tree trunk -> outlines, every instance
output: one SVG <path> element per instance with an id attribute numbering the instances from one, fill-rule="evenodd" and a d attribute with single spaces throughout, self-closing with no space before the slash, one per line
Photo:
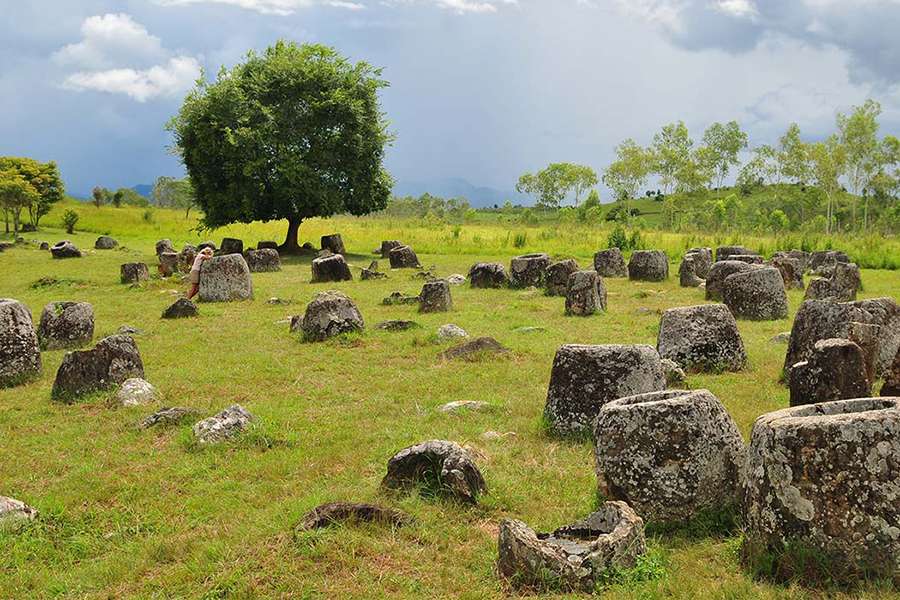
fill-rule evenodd
<path id="1" fill-rule="evenodd" d="M 9 232 L 9 212 L 8 210 L 4 208 L 3 210 L 4 214 L 5 226 L 5 233 L 8 234 Z"/>
<path id="2" fill-rule="evenodd" d="M 301 252 L 301 248 L 298 242 L 298 236 L 300 225 L 303 219 L 296 217 L 288 218 L 289 224 L 288 231 L 284 243 L 279 248 L 279 252 L 283 254 L 298 254 Z"/>

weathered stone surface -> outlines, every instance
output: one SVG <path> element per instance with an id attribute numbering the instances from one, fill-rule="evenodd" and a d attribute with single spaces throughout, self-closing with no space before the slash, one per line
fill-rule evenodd
<path id="1" fill-rule="evenodd" d="M 387 331 L 404 331 L 420 327 L 419 324 L 414 321 L 406 320 L 391 320 L 382 322 L 375 325 L 375 329 Z"/>
<path id="2" fill-rule="evenodd" d="M 567 285 L 565 311 L 567 315 L 588 316 L 606 309 L 606 297 L 601 297 L 600 289 L 606 290 L 597 271 L 577 271 L 570 274 Z"/>
<path id="3" fill-rule="evenodd" d="M 336 233 L 333 234 L 320 236 L 320 245 L 322 249 L 328 249 L 333 253 L 342 255 L 346 253 L 345 247 L 340 234 Z"/>
<path id="4" fill-rule="evenodd" d="M 41 243 L 40 241 L 39 249 L 43 251 L 47 251 L 51 248 L 49 242 L 43 241 Z"/>
<path id="5" fill-rule="evenodd" d="M 382 304 L 387 306 L 396 305 L 404 305 L 419 304 L 419 295 L 414 296 L 406 295 L 399 291 L 393 292 L 387 297 L 382 300 Z"/>
<path id="6" fill-rule="evenodd" d="M 618 398 L 665 389 L 666 382 L 659 355 L 653 347 L 646 345 L 588 345 L 568 344 L 558 348 L 554 361 L 549 385 L 544 417 L 551 432 L 557 435 L 567 435 L 588 433 L 593 422 L 603 405 Z"/>
<path id="7" fill-rule="evenodd" d="M 375 523 L 397 527 L 409 524 L 415 520 L 404 512 L 398 510 L 365 503 L 333 502 L 318 506 L 304 515 L 297 528 L 303 531 L 308 531 L 345 523 Z"/>
<path id="8" fill-rule="evenodd" d="M 662 281 L 668 278 L 668 259 L 664 251 L 656 250 L 637 250 L 634 251 L 628 264 L 629 279 L 643 281 Z"/>
<path id="9" fill-rule="evenodd" d="M 697 306 L 672 308 L 665 311 L 661 319 L 657 345 L 657 349 L 661 357 L 671 359 L 688 371 L 697 372 L 739 371 L 746 365 L 747 357 L 743 342 L 733 315 L 724 304 L 707 304 Z"/>
<path id="10" fill-rule="evenodd" d="M 714 261 L 712 249 L 708 247 L 696 247 L 690 249 L 685 255 L 693 258 L 695 274 L 700 278 L 705 280 L 708 275 L 709 271 Z"/>
<path id="11" fill-rule="evenodd" d="M 714 300 L 721 301 L 723 297 L 724 282 L 727 277 L 735 273 L 747 271 L 753 268 L 750 264 L 739 261 L 724 260 L 715 262 L 711 267 L 706 278 L 705 294 L 706 300 Z"/>
<path id="12" fill-rule="evenodd" d="M 256 248 L 258 250 L 269 249 L 277 251 L 279 246 L 276 241 L 268 240 L 258 241 Z"/>
<path id="13" fill-rule="evenodd" d="M 176 319 L 194 317 L 199 316 L 199 311 L 197 305 L 187 298 L 180 298 L 163 311 L 161 318 L 166 319 Z"/>
<path id="14" fill-rule="evenodd" d="M 158 257 L 159 261 L 158 268 L 159 273 L 164 277 L 169 277 L 179 270 L 178 257 L 178 253 L 169 251 L 166 251 L 159 254 Z"/>
<path id="15" fill-rule="evenodd" d="M 696 272 L 695 259 L 695 255 L 689 254 L 684 256 L 679 267 L 679 281 L 681 287 L 698 287 L 703 283 L 703 279 L 698 276 Z"/>
<path id="16" fill-rule="evenodd" d="M 571 259 L 567 259 L 555 262 L 547 266 L 544 283 L 546 295 L 555 296 L 565 296 L 567 293 L 569 279 L 569 275 L 579 270 L 578 266 L 575 260 Z"/>
<path id="17" fill-rule="evenodd" d="M 613 501 L 603 503 L 598 510 L 583 519 L 549 533 L 536 533 L 522 521 L 506 519 L 501 522 L 498 537 L 498 571 L 515 586 L 546 591 L 570 591 L 593 592 L 607 571 L 635 567 L 638 557 L 646 552 L 643 520 L 624 502 Z"/>
<path id="18" fill-rule="evenodd" d="M 220 302 L 249 300 L 253 298 L 253 286 L 249 268 L 243 256 L 237 253 L 221 255 L 202 262 L 200 277 L 199 300 L 206 302 Z"/>
<path id="19" fill-rule="evenodd" d="M 391 269 L 418 268 L 420 265 L 419 260 L 412 248 L 406 245 L 402 245 L 393 248 L 389 251 L 388 256 L 390 263 Z"/>
<path id="20" fill-rule="evenodd" d="M 443 280 L 428 281 L 424 284 L 419 296 L 419 312 L 423 313 L 444 312 L 452 310 L 453 305 L 450 291 L 450 287 L 447 281 Z"/>
<path id="21" fill-rule="evenodd" d="M 74 348 L 80 347 L 90 343 L 94 332 L 94 314 L 92 305 L 86 302 L 64 302 L 49 302 L 43 309 L 40 320 L 38 332 L 41 348 L 47 350 Z"/>
<path id="22" fill-rule="evenodd" d="M 389 258 L 390 251 L 398 247 L 404 246 L 403 242 L 396 240 L 385 240 L 381 242 L 380 250 L 380 254 L 382 258 Z"/>
<path id="23" fill-rule="evenodd" d="M 719 400 L 707 390 L 669 390 L 638 395 L 612 401 L 602 406 L 594 426 L 594 436 L 598 489 L 604 496 L 625 501 L 648 522 L 685 522 L 707 510 L 718 511 L 738 504 L 745 449 L 739 430 Z"/>
<path id="24" fill-rule="evenodd" d="M 900 578 L 900 487 L 897 480 L 900 467 L 900 398 L 861 398 L 789 408 L 763 415 L 756 420 L 752 430 L 743 513 L 746 547 L 778 551 L 788 544 L 820 553 L 828 579 L 841 574 L 848 576 L 846 583 L 864 576 Z"/>
<path id="25" fill-rule="evenodd" d="M 109 236 L 99 236 L 95 242 L 95 249 L 102 250 L 106 250 L 113 249 L 118 246 L 118 242 L 113 238 Z"/>
<path id="26" fill-rule="evenodd" d="M 120 281 L 124 284 L 132 284 L 149 280 L 149 267 L 144 263 L 128 263 L 120 265 Z"/>
<path id="27" fill-rule="evenodd" d="M 260 272 L 276 272 L 281 270 L 280 255 L 276 249 L 268 249 L 250 250 L 247 251 L 245 257 L 249 269 L 251 273 Z"/>
<path id="28" fill-rule="evenodd" d="M 832 338 L 817 341 L 809 358 L 792 366 L 790 373 L 790 405 L 794 406 L 870 396 L 871 391 L 871 382 L 868 376 L 863 351 L 859 346 L 850 340 L 838 338 Z"/>
<path id="29" fill-rule="evenodd" d="M 417 487 L 429 488 L 430 492 L 451 497 L 465 502 L 476 503 L 478 496 L 487 492 L 487 487 L 480 471 L 472 458 L 466 450 L 454 442 L 443 440 L 430 440 L 401 450 L 388 461 L 387 472 L 382 481 L 382 486 L 388 489 L 405 490 Z"/>
<path id="30" fill-rule="evenodd" d="M 744 262 L 751 265 L 756 264 L 761 265 L 765 262 L 762 256 L 755 254 L 731 254 L 728 259 L 729 260 Z"/>
<path id="31" fill-rule="evenodd" d="M 330 254 L 326 256 L 313 259 L 311 264 L 312 274 L 312 282 L 316 283 L 346 281 L 352 280 L 352 275 L 349 266 L 343 256 L 339 254 Z"/>
<path id="32" fill-rule="evenodd" d="M 715 257 L 715 261 L 718 262 L 726 260 L 730 260 L 731 255 L 753 255 L 757 253 L 743 246 L 721 246 L 716 249 Z"/>
<path id="33" fill-rule="evenodd" d="M 810 300 L 803 302 L 794 320 L 784 366 L 788 379 L 793 365 L 809 358 L 817 341 L 830 338 L 842 338 L 851 340 L 862 348 L 866 356 L 867 372 L 872 373 L 871 381 L 882 375 L 889 367 L 900 346 L 900 306 L 891 298 L 885 297 L 846 303 L 817 300 Z"/>
<path id="34" fill-rule="evenodd" d="M 778 251 L 773 256 L 773 261 L 777 258 L 789 258 L 798 261 L 800 269 L 800 276 L 807 271 L 811 253 L 797 249 L 793 249 L 788 251 Z"/>
<path id="35" fill-rule="evenodd" d="M 442 341 L 469 337 L 469 334 L 462 328 L 454 324 L 445 324 L 440 327 L 437 332 L 438 339 Z"/>
<path id="36" fill-rule="evenodd" d="M 38 515 L 38 511 L 25 503 L 16 499 L 4 496 L 0 496 L 0 531 L 6 531 L 13 530 L 30 521 L 34 520 Z"/>
<path id="37" fill-rule="evenodd" d="M 299 325 L 305 341 L 321 341 L 340 334 L 364 330 L 364 321 L 362 316 L 354 302 L 344 294 L 338 291 L 319 292 L 307 306 L 302 320 Z"/>
<path id="38" fill-rule="evenodd" d="M 244 246 L 243 241 L 239 239 L 226 237 L 222 241 L 220 248 L 220 255 L 238 254 L 242 254 L 244 250 Z"/>
<path id="39" fill-rule="evenodd" d="M 193 426 L 192 431 L 195 438 L 200 444 L 211 444 L 223 442 L 234 438 L 248 427 L 255 417 L 239 404 L 235 404 L 213 416 L 198 422 Z"/>
<path id="40" fill-rule="evenodd" d="M 851 301 L 856 299 L 857 293 L 861 286 L 861 279 L 859 267 L 855 263 L 835 262 L 829 278 L 821 278 L 813 279 L 810 283 L 805 296 L 805 300 L 824 299 L 830 299 L 836 301 Z"/>
<path id="41" fill-rule="evenodd" d="M 848 255 L 841 251 L 827 250 L 825 251 L 815 251 L 810 254 L 808 265 L 808 269 L 815 273 L 829 276 L 836 263 L 840 262 L 849 263 L 850 259 Z"/>
<path id="42" fill-rule="evenodd" d="M 472 288 L 501 288 L 509 285 L 509 277 L 503 265 L 499 263 L 476 263 L 469 269 L 468 277 Z"/>
<path id="43" fill-rule="evenodd" d="M 35 330 L 30 313 L 25 305 L 13 299 L 0 299 L 0 388 L 15 386 L 39 375 L 42 365 L 38 336 Z"/>
<path id="44" fill-rule="evenodd" d="M 378 261 L 374 260 L 370 264 L 368 268 L 362 269 L 361 274 L 361 280 L 367 280 L 380 279 L 387 278 L 387 274 L 380 271 Z"/>
<path id="45" fill-rule="evenodd" d="M 883 384 L 880 393 L 881 396 L 900 396 L 900 351 L 898 351 L 890 368 L 886 371 Z"/>
<path id="46" fill-rule="evenodd" d="M 492 337 L 480 337 L 450 348 L 439 355 L 440 359 L 449 360 L 458 359 L 469 360 L 485 354 L 504 354 L 510 351 Z"/>
<path id="47" fill-rule="evenodd" d="M 189 273 L 192 267 L 198 251 L 196 247 L 190 244 L 185 244 L 181 251 L 178 253 L 177 258 L 178 270 L 183 273 Z"/>
<path id="48" fill-rule="evenodd" d="M 120 385 L 127 379 L 134 377 L 144 378 L 142 359 L 132 336 L 116 334 L 103 339 L 91 350 L 70 352 L 66 354 L 57 372 L 51 395 L 54 399 L 62 401 L 71 401 L 84 394 L 107 389 Z"/>
<path id="49" fill-rule="evenodd" d="M 672 360 L 667 358 L 661 358 L 661 362 L 665 376 L 667 386 L 670 386 L 682 384 L 686 381 L 686 373 L 679 364 Z"/>
<path id="50" fill-rule="evenodd" d="M 138 429 L 147 429 L 158 426 L 167 427 L 177 425 L 188 419 L 196 417 L 200 413 L 196 409 L 185 407 L 164 407 L 141 420 L 138 425 Z"/>
<path id="51" fill-rule="evenodd" d="M 162 239 L 157 241 L 155 245 L 155 252 L 157 256 L 158 256 L 164 252 L 175 252 L 175 249 L 171 240 L 169 239 Z"/>
<path id="52" fill-rule="evenodd" d="M 463 285 L 467 281 L 467 277 L 464 275 L 456 273 L 458 274 L 451 274 L 444 279 L 451 285 Z"/>
<path id="53" fill-rule="evenodd" d="M 790 340 L 790 331 L 786 332 L 781 332 L 772 337 L 769 341 L 774 344 L 788 344 Z"/>
<path id="54" fill-rule="evenodd" d="M 491 405 L 485 402 L 466 400 L 464 401 L 455 401 L 444 404 L 438 410 L 444 413 L 453 413 L 463 411 L 478 411 L 490 409 Z"/>
<path id="55" fill-rule="evenodd" d="M 774 320 L 787 318 L 788 312 L 787 296 L 781 273 L 773 267 L 758 267 L 747 271 L 731 274 L 725 279 L 723 287 L 723 300 L 735 317 L 753 320 Z"/>
<path id="56" fill-rule="evenodd" d="M 772 266 L 778 269 L 782 276 L 784 283 L 786 289 L 804 289 L 803 273 L 804 271 L 800 259 L 784 256 L 774 257 L 771 262 Z"/>
<path id="57" fill-rule="evenodd" d="M 82 254 L 78 248 L 71 242 L 67 240 L 63 240 L 58 242 L 51 247 L 50 250 L 52 257 L 56 259 L 77 258 L 82 256 Z"/>
<path id="58" fill-rule="evenodd" d="M 122 383 L 114 397 L 114 403 L 119 406 L 137 406 L 151 404 L 161 401 L 162 397 L 157 388 L 142 378 L 129 378 Z"/>
<path id="59" fill-rule="evenodd" d="M 514 288 L 524 288 L 532 286 L 539 288 L 543 286 L 544 281 L 547 268 L 550 264 L 550 259 L 548 255 L 543 253 L 534 253 L 516 257 L 511 260 L 510 275 L 510 285 Z"/>
<path id="60" fill-rule="evenodd" d="M 628 269 L 620 248 L 610 248 L 595 253 L 594 258 L 594 268 L 601 277 L 628 277 Z"/>

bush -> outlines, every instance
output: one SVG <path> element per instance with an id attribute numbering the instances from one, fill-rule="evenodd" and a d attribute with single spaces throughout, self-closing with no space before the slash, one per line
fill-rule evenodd
<path id="1" fill-rule="evenodd" d="M 527 241 L 527 233 L 516 233 L 513 244 L 515 248 L 520 248 L 524 247 Z"/>
<path id="2" fill-rule="evenodd" d="M 143 212 L 142 217 L 143 221 L 147 223 L 153 223 L 154 221 L 154 217 L 153 210 L 149 208 Z"/>
<path id="3" fill-rule="evenodd" d="M 79 215 L 73 210 L 69 209 L 63 214 L 62 220 L 68 234 L 72 234 L 77 223 L 79 219 Z"/>

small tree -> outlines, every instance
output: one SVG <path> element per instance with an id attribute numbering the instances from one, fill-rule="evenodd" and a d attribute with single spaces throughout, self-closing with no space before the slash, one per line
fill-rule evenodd
<path id="1" fill-rule="evenodd" d="M 811 168 L 808 153 L 808 146 L 800 139 L 800 128 L 796 123 L 792 123 L 779 141 L 780 147 L 777 154 L 778 169 L 782 176 L 799 184 L 806 184 L 811 176 Z"/>
<path id="2" fill-rule="evenodd" d="M 79 215 L 73 210 L 70 209 L 65 211 L 63 215 L 62 220 L 68 234 L 74 233 L 74 229 L 79 219 Z"/>
<path id="3" fill-rule="evenodd" d="M 717 187 L 721 188 L 724 180 L 732 167 L 740 164 L 739 154 L 748 144 L 748 137 L 735 120 L 726 124 L 714 123 L 704 132 L 703 140 L 704 146 L 707 150 L 704 158 L 717 183 Z"/>
<path id="4" fill-rule="evenodd" d="M 636 197 L 639 189 L 645 185 L 652 167 L 653 159 L 651 153 L 637 144 L 634 140 L 629 138 L 622 142 L 616 149 L 617 159 L 604 170 L 602 178 L 604 184 L 612 190 L 617 201 Z"/>
<path id="5" fill-rule="evenodd" d="M 31 224 L 36 230 L 42 217 L 50 212 L 52 205 L 62 199 L 64 195 L 64 187 L 56 163 L 52 161 L 44 163 L 25 157 L 0 157 L 0 171 L 13 171 L 17 173 L 34 188 L 38 195 L 35 200 L 26 206 Z"/>
<path id="6" fill-rule="evenodd" d="M 813 169 L 812 173 L 816 184 L 825 195 L 827 204 L 826 225 L 826 233 L 831 234 L 835 212 L 835 202 L 842 189 L 839 181 L 846 171 L 847 165 L 847 155 L 845 149 L 837 137 L 833 135 L 827 141 L 816 143 L 810 146 L 808 151 L 812 162 Z"/>
<path id="7" fill-rule="evenodd" d="M 23 177 L 14 170 L 0 171 L 0 205 L 13 216 L 14 234 L 19 234 L 21 212 L 33 203 L 38 201 L 39 195 L 36 189 Z"/>
<path id="8" fill-rule="evenodd" d="M 92 202 L 96 208 L 100 208 L 104 204 L 109 202 L 110 194 L 109 190 L 104 187 L 97 186 L 92 189 Z"/>
<path id="9" fill-rule="evenodd" d="M 347 212 L 360 215 L 386 208 L 393 182 L 383 167 L 384 150 L 391 140 L 377 94 L 388 85 L 380 71 L 364 62 L 354 64 L 324 45 L 298 45 L 280 40 L 261 55 L 251 52 L 245 61 L 229 70 L 222 69 L 214 82 L 200 81 L 168 126 L 175 136 L 175 147 L 189 174 L 199 207 L 204 210 L 203 223 L 209 227 L 259 220 L 287 219 L 289 225 L 282 252 L 299 252 L 298 233 L 302 220 Z"/>
<path id="10" fill-rule="evenodd" d="M 547 208 L 559 208 L 562 203 L 570 194 L 574 194 L 574 206 L 578 206 L 581 194 L 597 184 L 598 180 L 595 171 L 589 167 L 572 163 L 553 163 L 534 174 L 528 173 L 521 176 L 516 186 L 518 192 L 532 195 L 536 197 L 538 205 Z"/>

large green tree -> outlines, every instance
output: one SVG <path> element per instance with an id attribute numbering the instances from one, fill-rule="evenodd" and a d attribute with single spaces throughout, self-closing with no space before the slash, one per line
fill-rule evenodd
<path id="1" fill-rule="evenodd" d="M 229 70 L 222 69 L 214 82 L 199 81 L 169 125 L 175 136 L 175 146 L 189 174 L 205 225 L 216 228 L 230 223 L 287 219 L 289 228 L 281 251 L 298 252 L 298 230 L 303 219 L 346 213 L 360 215 L 385 208 L 393 183 L 383 166 L 385 146 L 392 140 L 377 94 L 389 84 L 381 78 L 381 71 L 364 62 L 352 63 L 330 47 L 280 41 L 260 55 L 250 52 L 245 61 Z"/>
<path id="2" fill-rule="evenodd" d="M 740 127 L 737 121 L 731 121 L 725 124 L 716 122 L 709 126 L 704 133 L 703 140 L 705 150 L 699 158 L 712 171 L 717 187 L 721 187 L 731 168 L 740 164 L 739 154 L 748 144 L 748 136 Z"/>
<path id="3" fill-rule="evenodd" d="M 799 184 L 806 184 L 811 176 L 811 168 L 807 145 L 802 140 L 799 126 L 795 123 L 791 123 L 785 133 L 779 140 L 780 146 L 776 154 L 779 172 L 782 176 Z"/>
<path id="4" fill-rule="evenodd" d="M 835 204 L 841 191 L 840 178 L 846 173 L 848 161 L 846 148 L 841 144 L 839 138 L 835 135 L 831 135 L 826 141 L 813 144 L 808 148 L 812 166 L 812 175 L 817 186 L 826 197 L 826 233 L 832 233 L 835 211 Z"/>
<path id="5" fill-rule="evenodd" d="M 26 157 L 0 157 L 0 171 L 8 171 L 16 173 L 30 185 L 37 194 L 28 205 L 22 208 L 27 210 L 31 225 L 36 229 L 39 225 L 41 218 L 48 213 L 53 205 L 64 197 L 64 186 L 56 163 L 52 161 L 45 163 Z"/>
<path id="6" fill-rule="evenodd" d="M 599 182 L 595 171 L 589 167 L 572 163 L 561 162 L 551 164 L 547 167 L 535 173 L 526 173 L 521 176 L 516 186 L 518 192 L 532 195 L 536 197 L 538 205 L 547 208 L 559 208 L 562 203 L 570 194 L 574 196 L 574 203 L 577 208 L 581 195 Z"/>
<path id="7" fill-rule="evenodd" d="M 39 200 L 39 194 L 32 184 L 14 169 L 0 171 L 0 207 L 13 217 L 14 231 L 15 236 L 19 231 L 22 210 Z"/>
<path id="8" fill-rule="evenodd" d="M 636 197 L 639 190 L 646 182 L 652 167 L 652 154 L 630 138 L 623 141 L 616 149 L 616 160 L 605 169 L 602 176 L 602 182 L 614 192 L 617 201 Z"/>
<path id="9" fill-rule="evenodd" d="M 837 124 L 840 143 L 844 146 L 846 154 L 846 175 L 853 193 L 852 204 L 852 219 L 855 227 L 857 221 L 856 212 L 856 197 L 869 187 L 869 183 L 878 171 L 879 153 L 879 141 L 877 135 L 879 127 L 878 118 L 882 110 L 879 102 L 869 99 L 862 106 L 854 107 L 849 115 L 838 113 Z"/>
<path id="10" fill-rule="evenodd" d="M 681 121 L 663 126 L 662 130 L 654 135 L 652 146 L 653 160 L 654 167 L 652 171 L 658 175 L 664 193 L 668 194 L 678 182 L 677 178 L 679 171 L 684 172 L 686 165 L 691 159 L 691 150 L 693 146 L 693 141 L 690 137 L 686 125 Z"/>

